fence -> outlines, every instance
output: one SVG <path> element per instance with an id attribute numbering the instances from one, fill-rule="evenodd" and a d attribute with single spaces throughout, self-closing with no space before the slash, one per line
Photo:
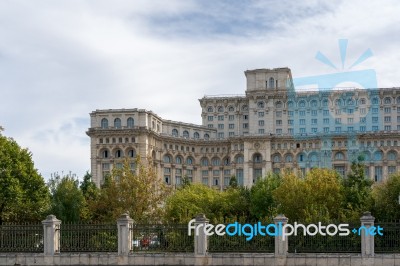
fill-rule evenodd
<path id="1" fill-rule="evenodd" d="M 53 255 L 60 252 L 70 253 L 93 252 L 118 252 L 118 254 L 145 253 L 164 253 L 168 252 L 191 253 L 202 255 L 209 253 L 273 253 L 277 256 L 284 256 L 288 253 L 360 253 L 365 256 L 373 256 L 374 252 L 381 253 L 400 253 L 400 221 L 382 221 L 376 224 L 383 228 L 384 235 L 376 235 L 360 234 L 355 231 L 346 236 L 323 236 L 318 234 L 313 236 L 301 234 L 286 236 L 286 240 L 280 235 L 274 237 L 268 236 L 255 235 L 251 240 L 247 241 L 245 236 L 212 235 L 207 236 L 203 230 L 196 230 L 198 234 L 189 235 L 188 224 L 136 224 L 125 214 L 118 219 L 117 224 L 91 224 L 61 223 L 56 217 L 51 215 L 40 224 L 8 224 L 0 225 L 0 252 L 30 252 L 43 253 L 47 255 Z M 364 227 L 369 230 L 374 228 L 374 219 L 368 212 L 360 219 L 361 223 L 349 225 L 348 229 Z M 205 228 L 208 226 L 208 221 L 204 215 L 196 217 L 194 227 Z M 274 218 L 275 225 L 285 225 L 289 220 L 282 215 Z"/>

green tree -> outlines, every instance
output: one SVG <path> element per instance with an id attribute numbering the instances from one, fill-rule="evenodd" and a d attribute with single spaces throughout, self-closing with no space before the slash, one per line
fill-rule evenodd
<path id="1" fill-rule="evenodd" d="M 85 213 L 86 202 L 83 194 L 79 187 L 79 180 L 74 178 L 71 174 L 62 177 L 58 174 L 54 174 L 54 175 L 49 181 L 48 185 L 50 189 L 51 195 L 51 206 L 50 213 L 56 215 L 57 218 L 65 222 L 75 222 L 81 220 L 81 216 Z"/>
<path id="2" fill-rule="evenodd" d="M 21 148 L 13 139 L 0 135 L 0 225 L 5 221 L 37 221 L 42 219 L 49 206 L 49 192 L 42 177 L 34 167 L 31 153 L 26 149 Z"/>
<path id="3" fill-rule="evenodd" d="M 267 218 L 271 218 L 277 214 L 277 204 L 273 196 L 273 192 L 278 188 L 281 182 L 281 178 L 277 175 L 269 173 L 265 178 L 258 179 L 256 183 L 252 186 L 251 191 L 250 201 L 251 201 L 250 211 L 253 217 L 257 220 L 261 220 Z"/>
<path id="4" fill-rule="evenodd" d="M 344 204 L 343 208 L 344 216 L 347 220 L 358 221 L 362 214 L 366 211 L 370 211 L 373 205 L 372 190 L 371 186 L 373 182 L 365 176 L 365 166 L 363 162 L 363 157 L 359 156 L 358 160 L 352 162 L 351 166 L 351 170 L 343 181 L 344 191 Z"/>
<path id="5" fill-rule="evenodd" d="M 166 186 L 164 182 L 158 178 L 156 172 L 152 166 L 151 159 L 148 159 L 148 164 L 143 164 L 138 156 L 135 163 L 137 169 L 131 169 L 130 162 L 126 160 L 121 169 L 114 168 L 110 176 L 100 190 L 97 198 L 89 201 L 89 208 L 95 219 L 105 221 L 114 222 L 122 213 L 129 212 L 130 217 L 137 222 L 158 222 L 164 217 L 164 210 L 163 206 L 167 197 L 170 192 L 170 188 Z"/>
<path id="6" fill-rule="evenodd" d="M 377 219 L 396 220 L 400 219 L 400 173 L 396 173 L 396 174 L 389 176 L 389 178 L 381 183 L 378 183 L 373 186 L 372 194 L 375 201 L 375 205 L 372 212 Z"/>

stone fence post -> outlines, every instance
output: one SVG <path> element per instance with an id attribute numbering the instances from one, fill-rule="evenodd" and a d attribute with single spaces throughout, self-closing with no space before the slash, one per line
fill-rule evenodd
<path id="1" fill-rule="evenodd" d="M 131 229 L 133 225 L 133 219 L 131 219 L 127 213 L 123 213 L 117 220 L 118 236 L 118 254 L 121 255 L 128 255 L 132 249 L 132 238 Z"/>
<path id="2" fill-rule="evenodd" d="M 44 233 L 43 237 L 44 251 L 44 255 L 53 255 L 57 253 L 60 253 L 60 227 L 61 221 L 57 219 L 55 215 L 48 215 L 45 220 L 42 221 Z"/>
<path id="3" fill-rule="evenodd" d="M 198 214 L 195 218 L 195 222 L 194 243 L 194 248 L 195 256 L 206 256 L 206 255 L 208 248 L 208 236 L 205 234 L 204 229 L 206 225 L 208 225 L 209 221 L 204 214 Z M 197 233 L 198 230 L 198 235 Z"/>
<path id="4" fill-rule="evenodd" d="M 364 256 L 374 256 L 374 236 L 370 234 L 369 229 L 374 226 L 374 222 L 375 218 L 372 216 L 370 212 L 365 212 L 361 218 L 360 219 L 361 223 L 361 227 L 359 231 L 361 235 L 361 255 Z"/>
<path id="5" fill-rule="evenodd" d="M 284 237 L 286 238 L 284 240 L 282 234 L 277 235 L 279 236 L 275 236 L 275 257 L 279 257 L 286 256 L 288 251 L 288 236 Z M 278 228 L 279 228 L 280 223 L 282 226 L 288 223 L 288 218 L 283 215 L 284 214 L 280 214 L 273 219 L 277 229 Z"/>

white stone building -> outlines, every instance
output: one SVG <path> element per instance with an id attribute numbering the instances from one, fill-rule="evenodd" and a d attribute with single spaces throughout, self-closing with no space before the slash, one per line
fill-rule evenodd
<path id="1" fill-rule="evenodd" d="M 144 159 L 151 157 L 159 175 L 165 182 L 173 186 L 179 186 L 184 176 L 195 182 L 200 182 L 221 190 L 228 185 L 231 176 L 235 175 L 240 185 L 251 186 L 255 180 L 270 171 L 277 172 L 287 169 L 297 169 L 301 175 L 313 167 L 326 167 L 336 169 L 340 174 L 345 175 L 351 162 L 361 154 L 365 157 L 366 175 L 379 182 L 398 169 L 400 146 L 400 88 L 359 89 L 355 88 L 339 89 L 335 88 L 319 91 L 295 92 L 289 67 L 288 68 L 260 69 L 245 71 L 247 82 L 247 88 L 243 96 L 206 96 L 199 100 L 202 108 L 202 125 L 198 125 L 166 120 L 151 112 L 143 109 L 126 109 L 96 110 L 91 113 L 91 125 L 87 133 L 91 139 L 91 168 L 94 182 L 100 186 L 113 167 L 120 167 L 125 157 L 133 161 L 137 154 Z"/>

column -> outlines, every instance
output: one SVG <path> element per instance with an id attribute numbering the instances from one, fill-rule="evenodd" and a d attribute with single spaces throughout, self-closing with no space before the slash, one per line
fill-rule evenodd
<path id="1" fill-rule="evenodd" d="M 128 255 L 130 252 L 132 248 L 132 237 L 131 230 L 133 223 L 133 218 L 132 220 L 126 212 L 119 217 L 117 221 L 118 233 L 118 254 L 121 255 Z"/>
<path id="2" fill-rule="evenodd" d="M 57 219 L 55 215 L 48 215 L 45 220 L 42 221 L 44 232 L 44 255 L 53 255 L 57 253 L 60 253 L 60 227 L 61 221 Z"/>
<path id="3" fill-rule="evenodd" d="M 286 256 L 288 251 L 288 237 L 286 236 L 284 240 L 282 234 L 277 235 L 279 236 L 275 236 L 275 257 L 281 256 Z M 288 220 L 283 214 L 280 214 L 273 219 L 277 229 L 278 228 L 279 228 L 280 223 L 282 226 L 286 224 L 287 224 Z"/>
<path id="4" fill-rule="evenodd" d="M 199 214 L 195 217 L 195 221 L 194 246 L 195 256 L 205 256 L 207 252 L 208 246 L 208 238 L 205 233 L 204 230 L 205 226 L 208 225 L 209 221 L 205 216 L 204 214 Z"/>
<path id="5" fill-rule="evenodd" d="M 375 218 L 372 216 L 370 212 L 365 212 L 361 218 L 360 217 L 361 225 L 361 229 L 359 229 L 359 230 L 361 234 L 361 255 L 364 256 L 374 256 L 374 236 L 369 233 L 369 229 L 374 226 L 374 222 Z"/>

